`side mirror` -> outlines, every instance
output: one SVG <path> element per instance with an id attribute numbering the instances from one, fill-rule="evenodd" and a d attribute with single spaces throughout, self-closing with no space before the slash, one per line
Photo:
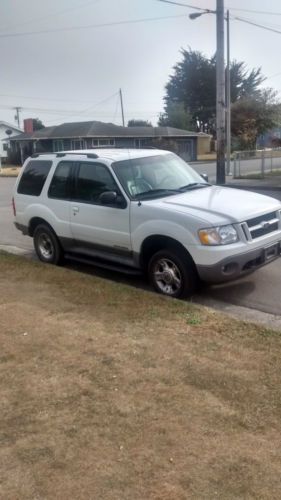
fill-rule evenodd
<path id="1" fill-rule="evenodd" d="M 103 192 L 99 197 L 100 203 L 106 205 L 112 205 L 116 204 L 117 200 L 117 193 L 114 191 L 106 191 L 108 192 Z"/>
<path id="2" fill-rule="evenodd" d="M 102 205 L 106 205 L 113 206 L 115 205 L 121 207 L 126 207 L 126 202 L 124 198 L 116 192 L 114 191 L 108 191 L 100 194 L 99 199 L 99 200 Z"/>
<path id="3" fill-rule="evenodd" d="M 208 175 L 203 173 L 202 175 L 201 173 L 201 177 L 207 182 L 209 182 L 209 180 Z"/>

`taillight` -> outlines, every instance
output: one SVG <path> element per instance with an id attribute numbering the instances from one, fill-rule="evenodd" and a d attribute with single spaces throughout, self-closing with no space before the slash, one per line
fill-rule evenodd
<path id="1" fill-rule="evenodd" d="M 12 199 L 12 203 L 13 213 L 15 217 L 16 215 L 16 209 L 14 197 Z"/>

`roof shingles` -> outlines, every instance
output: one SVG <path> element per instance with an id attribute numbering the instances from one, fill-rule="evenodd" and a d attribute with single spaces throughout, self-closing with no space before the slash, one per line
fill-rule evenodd
<path id="1" fill-rule="evenodd" d="M 190 131 L 169 127 L 124 127 L 109 123 L 105 123 L 97 121 L 88 121 L 86 122 L 80 122 L 66 123 L 56 126 L 48 127 L 35 131 L 31 134 L 24 133 L 11 137 L 11 141 L 41 139 L 88 138 L 110 137 L 119 138 L 123 137 L 132 138 L 165 137 L 197 137 L 203 134 Z"/>

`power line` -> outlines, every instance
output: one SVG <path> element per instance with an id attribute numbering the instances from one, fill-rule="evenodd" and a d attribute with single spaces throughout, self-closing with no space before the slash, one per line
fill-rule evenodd
<path id="1" fill-rule="evenodd" d="M 88 113 L 94 110 L 95 108 L 111 99 L 119 93 L 115 91 L 115 93 L 104 99 L 95 104 L 94 104 L 87 108 L 82 110 L 68 110 L 50 109 L 35 107 L 21 106 L 20 109 L 22 110 L 33 111 L 42 113 L 57 114 L 62 114 L 63 116 L 67 116 L 71 118 L 73 116 L 83 115 Z M 0 108 L 3 109 L 14 109 L 14 107 L 13 106 L 5 105 L 0 103 Z"/>
<path id="2" fill-rule="evenodd" d="M 259 24 L 260 23 L 255 23 L 254 21 L 239 17 L 235 16 L 231 16 L 232 18 L 232 19 L 240 21 L 250 25 L 264 29 L 268 31 L 275 32 L 273 33 L 281 34 L 281 30 L 277 30 L 268 26 Z"/>
<path id="3" fill-rule="evenodd" d="M 267 15 L 274 15 L 281 16 L 281 12 L 264 11 L 260 11 L 247 9 L 243 9 L 231 7 L 228 8 L 232 11 L 238 11 L 258 14 Z"/>
<path id="4" fill-rule="evenodd" d="M 94 3 L 95 4 L 99 2 L 101 0 L 94 0 L 96 1 L 91 0 L 86 3 L 80 4 L 76 6 L 62 10 L 54 12 L 54 13 L 47 15 L 43 17 L 35 18 L 30 19 L 27 21 L 20 23 L 13 24 L 7 27 L 3 28 L 1 28 L 0 33 L 4 31 L 4 32 L 12 28 L 29 24 L 35 22 L 39 22 L 42 20 L 46 21 L 45 20 L 49 18 L 53 18 L 53 20 L 55 16 L 58 16 L 69 12 L 75 10 L 86 7 L 87 6 Z"/>
<path id="5" fill-rule="evenodd" d="M 165 3 L 174 5 L 181 6 L 189 8 L 196 10 L 207 12 L 209 12 L 209 9 L 199 8 L 201 7 L 191 5 L 184 3 L 177 2 L 170 0 L 156 0 Z"/>
<path id="6" fill-rule="evenodd" d="M 18 95 L 10 94 L 0 94 L 0 97 L 7 97 L 21 99 L 25 99 L 39 101 L 59 102 L 65 102 L 69 103 L 70 102 L 85 103 L 85 104 L 90 102 L 90 100 L 85 100 L 67 99 L 49 98 L 45 98 L 29 96 Z"/>
<path id="7" fill-rule="evenodd" d="M 229 7 L 229 10 L 234 11 L 238 11 L 252 13 L 266 15 L 276 15 L 281 16 L 281 12 L 263 11 L 247 9 L 231 7 Z M 184 7 L 191 8 L 195 10 L 203 11 L 206 12 L 210 12 L 210 9 L 205 8 L 201 8 L 197 6 L 191 5 L 184 3 L 178 2 L 171 0 L 156 0 L 165 3 Z"/>
<path id="8" fill-rule="evenodd" d="M 150 22 L 175 18 L 182 18 L 187 16 L 182 14 L 180 15 L 174 15 L 157 17 L 149 18 L 143 18 L 132 20 L 119 21 L 115 22 L 99 24 L 88 25 L 80 26 L 75 26 L 63 28 L 53 29 L 48 29 L 44 30 L 27 32 L 10 33 L 4 34 L 6 33 L 0 33 L 0 38 L 4 38 L 19 37 L 55 33 L 71 31 L 76 31 L 80 30 L 100 28 L 107 27 L 123 25 L 133 24 L 145 22 Z"/>

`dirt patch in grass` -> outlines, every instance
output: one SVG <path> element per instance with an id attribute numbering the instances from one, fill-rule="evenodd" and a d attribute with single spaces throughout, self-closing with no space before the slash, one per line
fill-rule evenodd
<path id="1" fill-rule="evenodd" d="M 279 499 L 281 490 L 281 454 L 280 449 L 281 415 L 280 383 L 281 379 L 281 333 L 234 320 L 189 303 L 169 300 L 155 294 L 62 268 L 53 268 L 0 253 L 0 324 L 1 346 L 0 358 L 1 412 L 0 434 L 1 452 L 0 499 L 80 499 L 125 500 L 231 499 L 246 498 Z"/>

